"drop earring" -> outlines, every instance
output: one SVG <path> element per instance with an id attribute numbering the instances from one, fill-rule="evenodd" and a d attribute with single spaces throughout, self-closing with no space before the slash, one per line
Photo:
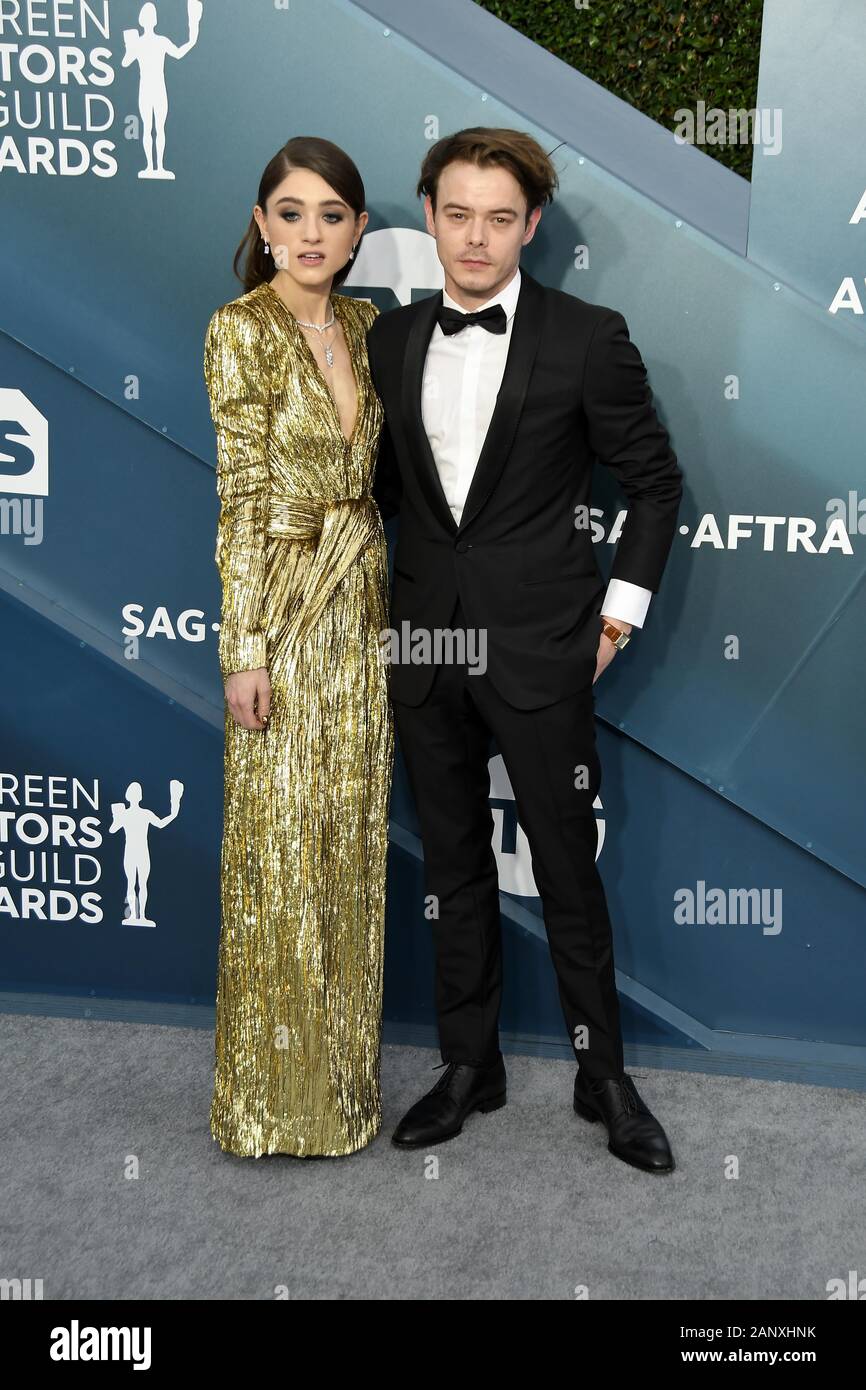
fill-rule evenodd
<path id="1" fill-rule="evenodd" d="M 355 254 L 356 246 L 353 246 L 351 251 L 350 252 L 349 258 L 350 260 L 354 258 Z"/>
<path id="2" fill-rule="evenodd" d="M 269 244 L 266 239 L 264 242 L 264 252 L 266 256 L 270 254 L 270 249 Z"/>

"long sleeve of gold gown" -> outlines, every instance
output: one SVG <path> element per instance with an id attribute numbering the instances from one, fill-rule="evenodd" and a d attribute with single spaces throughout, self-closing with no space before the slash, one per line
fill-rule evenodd
<path id="1" fill-rule="evenodd" d="M 205 338 L 204 370 L 216 435 L 219 511 L 215 557 L 223 589 L 219 655 L 221 674 L 267 666 L 273 694 L 267 730 L 246 730 L 225 710 L 224 799 L 212 1137 L 233 1153 L 347 1154 L 370 1142 L 381 1126 L 379 1069 L 388 803 L 393 756 L 393 735 L 379 635 L 387 623 L 387 568 L 383 528 L 370 488 L 383 412 L 369 375 L 364 337 L 377 309 L 366 302 L 332 294 L 355 370 L 358 416 L 348 441 L 324 376 L 293 316 L 272 287 L 265 283 L 215 312 Z"/>
<path id="2" fill-rule="evenodd" d="M 219 641 L 219 653 L 222 675 L 266 666 L 266 643 L 261 627 L 264 589 L 264 559 L 268 498 L 268 422 L 267 339 L 262 323 L 248 311 L 231 304 L 216 312 L 209 325 L 205 346 L 205 375 L 210 395 L 217 440 L 217 489 L 221 504 L 215 557 L 223 589 L 222 617 Z"/>

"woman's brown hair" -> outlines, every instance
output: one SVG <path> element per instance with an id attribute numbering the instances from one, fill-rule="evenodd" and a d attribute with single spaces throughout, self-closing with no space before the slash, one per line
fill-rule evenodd
<path id="1" fill-rule="evenodd" d="M 257 202 L 264 211 L 268 199 L 290 171 L 302 168 L 315 172 L 347 203 L 357 218 L 365 209 L 365 189 L 358 169 L 349 156 L 337 145 L 325 139 L 312 136 L 299 136 L 291 139 L 276 153 L 267 165 L 260 179 Z M 255 217 L 251 216 L 249 226 L 232 259 L 234 272 L 248 293 L 263 281 L 270 281 L 278 268 L 272 252 L 265 253 L 263 240 Z M 332 288 L 336 289 L 346 278 L 354 262 L 350 258 L 333 277 Z M 243 270 L 238 268 L 243 259 Z"/>
<path id="2" fill-rule="evenodd" d="M 424 158 L 416 191 L 418 196 L 429 195 L 435 213 L 438 181 L 443 169 L 452 162 L 463 161 L 482 167 L 501 166 L 510 171 L 521 187 L 527 202 L 527 217 L 536 208 L 553 201 L 554 191 L 559 187 L 559 180 L 551 160 L 539 143 L 529 134 L 514 129 L 476 127 L 461 130 L 436 142 Z"/>

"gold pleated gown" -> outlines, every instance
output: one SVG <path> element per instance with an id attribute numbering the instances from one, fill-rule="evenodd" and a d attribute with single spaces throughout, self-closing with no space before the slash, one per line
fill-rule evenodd
<path id="1" fill-rule="evenodd" d="M 221 503 L 215 556 L 223 587 L 219 656 L 222 675 L 266 665 L 273 692 L 267 731 L 239 727 L 226 704 L 224 770 L 225 784 L 212 1135 L 224 1150 L 248 1157 L 271 1153 L 343 1155 L 366 1145 L 382 1127 L 379 1070 L 388 802 L 393 761 L 393 732 L 379 635 L 388 622 L 386 548 L 381 517 L 369 493 L 383 413 L 369 374 L 364 334 L 378 311 L 372 304 L 334 293 L 331 298 L 354 365 L 359 410 L 349 442 L 322 372 L 292 313 L 267 283 L 216 310 L 206 332 L 204 369 L 217 441 L 217 488 Z"/>

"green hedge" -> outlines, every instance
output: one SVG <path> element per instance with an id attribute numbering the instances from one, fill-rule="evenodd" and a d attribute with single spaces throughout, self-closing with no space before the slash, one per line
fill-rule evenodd
<path id="1" fill-rule="evenodd" d="M 763 0 L 741 0 L 723 5 L 720 0 L 681 0 L 680 4 L 658 0 L 589 0 L 588 9 L 576 8 L 573 0 L 475 0 L 480 6 L 670 130 L 675 128 L 674 112 L 681 107 L 696 110 L 699 99 L 709 108 L 752 109 L 756 101 Z M 748 179 L 751 173 L 752 147 L 747 145 L 702 145 L 702 149 Z"/>

